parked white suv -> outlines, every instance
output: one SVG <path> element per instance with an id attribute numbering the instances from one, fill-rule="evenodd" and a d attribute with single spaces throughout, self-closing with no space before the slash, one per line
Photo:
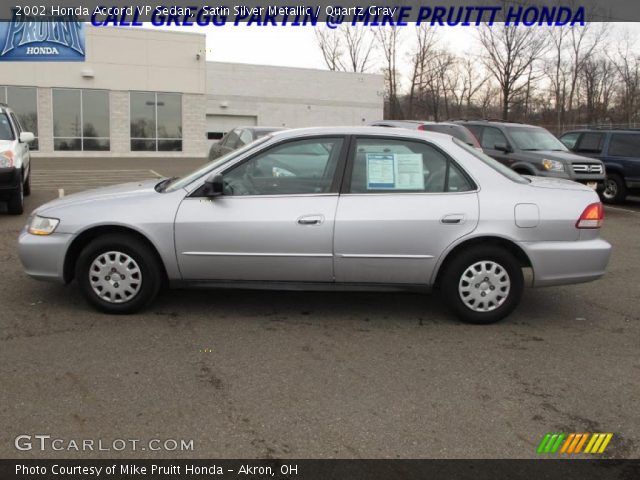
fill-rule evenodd
<path id="1" fill-rule="evenodd" d="M 15 113 L 6 105 L 0 103 L 0 199 L 7 201 L 9 214 L 18 215 L 22 214 L 24 209 L 24 196 L 30 195 L 30 184 L 31 174 L 29 145 L 35 138 L 33 133 L 24 131 Z"/>

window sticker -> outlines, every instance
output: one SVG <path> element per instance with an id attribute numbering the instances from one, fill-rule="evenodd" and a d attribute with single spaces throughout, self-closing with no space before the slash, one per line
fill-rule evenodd
<path id="1" fill-rule="evenodd" d="M 395 154 L 372 154 L 370 153 L 366 155 L 367 175 L 367 189 L 395 189 Z"/>
<path id="2" fill-rule="evenodd" d="M 424 181 L 423 162 L 421 154 L 376 154 L 370 153 L 366 155 L 367 179 L 367 189 L 372 190 L 388 189 L 391 190 L 424 190 Z"/>

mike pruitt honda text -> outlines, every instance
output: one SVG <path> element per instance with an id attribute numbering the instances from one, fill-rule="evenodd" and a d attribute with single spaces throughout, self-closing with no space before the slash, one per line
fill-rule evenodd
<path id="1" fill-rule="evenodd" d="M 50 468 L 41 465 L 31 466 L 17 464 L 15 468 L 15 475 L 85 475 L 96 477 L 114 475 L 142 476 L 149 475 L 194 475 L 221 476 L 225 474 L 245 475 L 274 476 L 278 473 L 282 475 L 296 475 L 298 471 L 298 466 L 294 464 L 290 465 L 284 464 L 279 466 L 277 472 L 274 466 L 253 466 L 249 464 L 242 464 L 234 469 L 217 465 L 156 465 L 116 464 L 109 466 L 90 466 L 53 464 Z"/>

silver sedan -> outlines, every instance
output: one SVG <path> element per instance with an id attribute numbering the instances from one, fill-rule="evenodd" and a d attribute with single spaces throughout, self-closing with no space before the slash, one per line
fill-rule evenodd
<path id="1" fill-rule="evenodd" d="M 34 211 L 19 238 L 19 255 L 27 273 L 34 278 L 68 283 L 75 279 L 86 299 L 101 311 L 128 314 L 148 306 L 163 286 L 318 289 L 437 290 L 458 317 L 467 322 L 490 323 L 505 317 L 517 306 L 524 290 L 524 268 L 533 270 L 533 286 L 547 286 L 592 281 L 604 275 L 612 247 L 598 235 L 603 219 L 603 209 L 594 190 L 567 180 L 522 176 L 449 135 L 366 127 L 352 127 L 291 130 L 266 136 L 181 178 L 128 184 L 89 191 L 53 201 Z"/>

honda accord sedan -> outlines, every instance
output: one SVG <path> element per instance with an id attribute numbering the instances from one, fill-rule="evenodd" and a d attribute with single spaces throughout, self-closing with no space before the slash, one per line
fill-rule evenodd
<path id="1" fill-rule="evenodd" d="M 436 290 L 460 319 L 473 323 L 492 323 L 508 315 L 519 304 L 524 286 L 523 269 L 532 269 L 533 287 L 578 283 L 599 279 L 605 272 L 612 247 L 599 236 L 604 211 L 594 190 L 570 180 L 522 176 L 457 139 L 445 134 L 373 127 L 294 129 L 271 134 L 228 154 L 183 177 L 114 186 L 73 195 L 47 203 L 33 212 L 19 238 L 19 256 L 29 276 L 68 284 L 74 279 L 89 303 L 108 313 L 133 313 L 149 305 L 163 286 L 297 289 Z"/>

